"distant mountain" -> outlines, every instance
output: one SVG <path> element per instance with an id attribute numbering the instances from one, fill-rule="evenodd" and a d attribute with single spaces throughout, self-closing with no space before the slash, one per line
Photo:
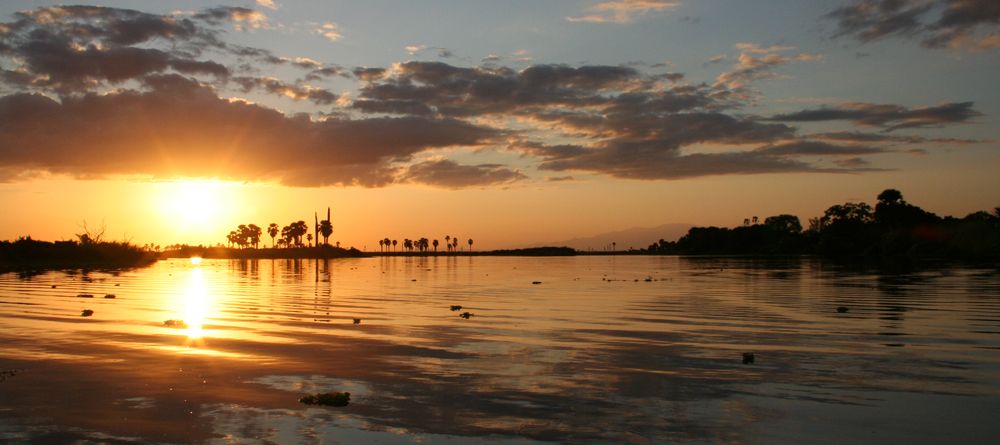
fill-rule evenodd
<path id="1" fill-rule="evenodd" d="M 602 250 L 605 246 L 615 242 L 617 250 L 626 250 L 630 248 L 638 249 L 647 247 L 651 244 L 661 239 L 669 241 L 675 241 L 686 233 L 693 226 L 689 224 L 666 224 L 656 227 L 640 227 L 617 231 L 604 233 L 592 236 L 547 243 L 539 243 L 538 246 L 568 246 L 582 251 L 593 250 Z"/>

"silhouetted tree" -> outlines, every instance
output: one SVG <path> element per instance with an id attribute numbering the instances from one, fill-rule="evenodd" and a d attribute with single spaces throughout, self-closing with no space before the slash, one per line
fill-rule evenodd
<path id="1" fill-rule="evenodd" d="M 279 232 L 279 226 L 275 223 L 271 223 L 268 227 L 268 233 L 272 239 L 272 249 L 274 246 L 275 242 L 275 238 Z"/>
<path id="2" fill-rule="evenodd" d="M 439 241 L 436 239 L 434 239 L 432 243 L 434 248 L 435 253 L 437 252 L 439 244 Z"/>
<path id="3" fill-rule="evenodd" d="M 798 217 L 788 214 L 782 214 L 775 216 L 767 217 L 764 222 L 765 225 L 772 228 L 778 232 L 796 234 L 802 232 L 802 227 Z"/>
<path id="4" fill-rule="evenodd" d="M 393 239 L 391 243 L 392 245 L 393 252 L 394 252 L 397 245 L 397 240 L 395 239 Z"/>
<path id="5" fill-rule="evenodd" d="M 319 233 L 323 236 L 324 244 L 329 245 L 328 238 L 332 235 L 333 231 L 332 223 L 330 213 L 330 209 L 328 206 L 327 218 L 320 222 Z"/>
<path id="6" fill-rule="evenodd" d="M 380 252 L 384 252 L 384 241 L 383 239 L 379 239 L 378 243 L 380 247 Z"/>

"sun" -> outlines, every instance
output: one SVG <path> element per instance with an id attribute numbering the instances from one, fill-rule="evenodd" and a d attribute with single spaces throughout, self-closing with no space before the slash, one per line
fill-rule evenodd
<path id="1" fill-rule="evenodd" d="M 207 181 L 200 181 L 192 182 L 186 181 L 177 183 L 173 188 L 167 203 L 170 213 L 174 214 L 178 222 L 190 226 L 203 226 L 215 220 L 218 215 L 220 202 L 219 197 L 220 184 Z"/>
<path id="2" fill-rule="evenodd" d="M 238 184 L 215 180 L 178 180 L 163 182 L 157 185 L 158 191 L 152 204 L 161 216 L 165 228 L 169 228 L 176 238 L 185 242 L 200 243 L 217 239 L 226 231 L 225 222 L 230 220 L 233 212 L 237 209 L 241 200 Z"/>

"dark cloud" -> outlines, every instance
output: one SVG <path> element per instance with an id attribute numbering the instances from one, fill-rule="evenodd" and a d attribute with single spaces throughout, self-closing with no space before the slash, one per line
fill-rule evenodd
<path id="1" fill-rule="evenodd" d="M 368 82 L 374 81 L 382 78 L 385 74 L 386 70 L 383 68 L 378 68 L 361 67 L 355 68 L 352 72 L 354 76 L 363 81 Z"/>
<path id="2" fill-rule="evenodd" d="M 561 65 L 536 65 L 517 72 L 506 67 L 496 68 L 481 67 L 463 68 L 439 62 L 408 62 L 399 65 L 398 70 L 393 76 L 376 79 L 361 88 L 360 97 L 366 101 L 405 104 L 419 100 L 439 114 L 455 116 L 464 116 L 511 112 L 528 107 L 563 105 L 568 106 L 586 105 L 607 101 L 601 94 L 617 90 L 626 89 L 643 80 L 637 70 L 628 67 L 608 66 L 586 66 L 577 68 Z M 387 110 L 393 107 L 384 106 L 379 109 Z"/>
<path id="3" fill-rule="evenodd" d="M 15 21 L 2 24 L 6 31 L 0 34 L 0 58 L 17 67 L 21 75 L 20 84 L 64 93 L 89 91 L 106 83 L 117 84 L 153 73 L 159 73 L 171 70 L 181 73 L 213 76 L 224 79 L 231 71 L 223 64 L 197 58 L 207 49 L 227 50 L 227 46 L 219 40 L 219 31 L 200 25 L 198 19 L 179 16 L 150 14 L 132 10 L 90 6 L 55 6 L 34 9 L 16 14 Z"/>
<path id="4" fill-rule="evenodd" d="M 853 143 L 892 143 L 909 144 L 932 143 L 958 145 L 984 143 L 989 141 L 971 139 L 953 138 L 931 138 L 916 136 L 904 135 L 897 135 L 882 133 L 868 133 L 845 131 L 821 133 L 807 135 L 808 138 L 813 139 L 829 140 Z"/>
<path id="5" fill-rule="evenodd" d="M 859 125 L 884 128 L 888 131 L 899 129 L 941 126 L 947 124 L 966 123 L 983 114 L 972 108 L 974 102 L 960 102 L 927 107 L 909 108 L 897 105 L 884 104 L 852 103 L 839 106 L 805 110 L 773 116 L 769 120 L 788 122 L 813 122 L 842 120 L 851 121 Z"/>
<path id="6" fill-rule="evenodd" d="M 859 0 L 830 12 L 825 17 L 837 22 L 836 36 L 849 36 L 867 42 L 893 36 L 919 39 L 922 46 L 930 48 L 961 47 L 980 49 L 1000 47 L 1000 3 L 995 0 Z"/>
<path id="7" fill-rule="evenodd" d="M 798 140 L 771 145 L 763 147 L 756 151 L 772 155 L 789 156 L 822 156 L 826 155 L 833 156 L 873 154 L 882 153 L 886 150 L 880 148 L 860 145 L 836 145 L 825 142 L 804 140 Z"/>
<path id="8" fill-rule="evenodd" d="M 713 175 L 830 171 L 803 162 L 751 151 L 712 153 L 681 154 L 674 150 L 664 149 L 656 143 L 639 143 L 615 142 L 604 146 L 586 150 L 582 155 L 546 160 L 539 164 L 539 169 L 557 171 L 583 171 L 606 174 L 620 178 L 652 180 L 657 179 L 675 179 Z"/>
<path id="9" fill-rule="evenodd" d="M 411 165 L 402 176 L 401 180 L 449 188 L 459 188 L 479 186 L 487 186 L 505 184 L 525 179 L 528 177 L 520 172 L 499 164 L 462 165 L 448 159 L 440 159 L 421 162 Z"/>
<path id="10" fill-rule="evenodd" d="M 416 153 L 441 147 L 482 145 L 501 135 L 495 130 L 449 119 L 428 119 L 419 117 L 315 120 L 303 115 L 289 116 L 262 106 L 222 99 L 210 88 L 175 75 L 146 78 L 146 84 L 153 90 L 145 93 L 130 91 L 101 95 L 89 94 L 57 101 L 37 94 L 17 94 L 0 97 L 0 166 L 92 177 L 113 174 L 138 174 L 156 176 L 201 176 L 246 179 L 277 179 L 289 184 L 315 186 L 329 184 L 383 185 L 391 178 L 395 163 L 404 162 Z"/>
<path id="11" fill-rule="evenodd" d="M 862 169 L 867 167 L 871 164 L 869 162 L 859 157 L 853 157 L 849 158 L 836 160 L 834 162 L 838 165 L 842 167 L 847 168 Z"/>

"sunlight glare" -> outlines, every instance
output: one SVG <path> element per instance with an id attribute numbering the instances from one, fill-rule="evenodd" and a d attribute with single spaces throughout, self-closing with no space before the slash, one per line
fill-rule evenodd
<path id="1" fill-rule="evenodd" d="M 196 256 L 190 258 L 190 263 L 195 266 L 201 265 L 202 259 L 203 258 Z"/>
<path id="2" fill-rule="evenodd" d="M 183 320 L 187 326 L 186 333 L 190 342 L 200 339 L 204 336 L 203 326 L 206 320 L 211 302 L 211 298 L 204 281 L 203 272 L 199 266 L 192 270 L 189 285 L 183 301 Z"/>

